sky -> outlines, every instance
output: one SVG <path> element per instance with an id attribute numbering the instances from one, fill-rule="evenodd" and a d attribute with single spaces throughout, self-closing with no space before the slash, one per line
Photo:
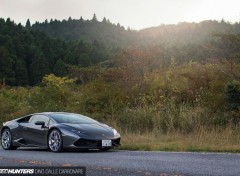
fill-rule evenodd
<path id="1" fill-rule="evenodd" d="M 198 22 L 206 20 L 217 20 L 219 21 L 223 19 L 226 21 L 233 23 L 240 21 L 240 0 L 0 0 L 0 17 L 5 19 L 9 17 L 17 23 L 25 24 L 27 19 L 30 19 L 31 23 L 35 23 L 37 21 L 42 22 L 46 19 L 50 20 L 51 18 L 61 20 L 70 18 L 75 19 L 80 19 L 81 15 L 85 19 L 92 19 L 94 13 L 96 14 L 99 21 L 102 21 L 103 17 L 105 17 L 115 24 L 120 23 L 122 26 L 137 30 L 159 25 L 164 24 L 177 24 L 181 22 Z"/>

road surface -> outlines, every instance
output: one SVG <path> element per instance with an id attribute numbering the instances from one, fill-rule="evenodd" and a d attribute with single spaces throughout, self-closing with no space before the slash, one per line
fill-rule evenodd
<path id="1" fill-rule="evenodd" d="M 191 175 L 196 176 L 222 176 L 240 176 L 240 154 L 203 153 L 168 152 L 156 152 L 134 151 L 117 151 L 117 150 L 105 152 L 93 151 L 70 151 L 62 153 L 53 153 L 47 150 L 35 149 L 19 149 L 11 151 L 5 151 L 0 146 L 0 166 L 78 166 L 86 166 L 86 170 L 87 176 L 96 175 L 107 175 L 118 176 L 122 175 L 135 176 L 142 176 L 140 175 L 149 176 L 153 175 L 164 176 L 187 176 Z"/>

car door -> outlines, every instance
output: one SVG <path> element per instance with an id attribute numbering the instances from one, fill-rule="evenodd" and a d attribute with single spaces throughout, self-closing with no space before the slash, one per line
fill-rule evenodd
<path id="1" fill-rule="evenodd" d="M 29 126 L 29 120 L 32 116 L 33 115 L 30 115 L 26 116 L 17 121 L 19 124 L 18 129 L 17 127 L 15 133 L 16 139 L 19 139 L 20 143 L 25 144 L 29 143 L 29 141 L 24 137 L 26 137 L 25 133 L 25 129 Z"/>
<path id="2" fill-rule="evenodd" d="M 29 123 L 25 125 L 24 124 L 23 131 L 24 137 L 29 145 L 30 144 L 31 144 L 39 146 L 47 146 L 47 137 L 49 121 L 49 117 L 48 117 L 44 115 L 33 115 L 29 121 Z M 38 121 L 42 121 L 45 122 L 45 126 L 43 128 L 41 125 L 37 125 L 34 123 Z"/>

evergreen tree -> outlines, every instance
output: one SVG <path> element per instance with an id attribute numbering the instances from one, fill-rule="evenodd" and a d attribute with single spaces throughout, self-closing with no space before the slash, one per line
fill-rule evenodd
<path id="1" fill-rule="evenodd" d="M 83 22 L 84 21 L 81 15 L 80 20 L 80 22 Z"/>
<path id="2" fill-rule="evenodd" d="M 58 59 L 53 69 L 54 76 L 55 75 L 61 77 L 66 76 L 68 73 L 68 71 L 65 63 L 60 59 Z"/>
<path id="3" fill-rule="evenodd" d="M 51 73 L 50 72 L 50 71 L 47 60 L 46 61 L 45 57 L 42 52 L 38 49 L 37 49 L 33 58 L 32 59 L 32 63 L 31 63 L 29 72 L 30 72 L 29 76 L 30 80 L 30 85 L 35 85 L 41 82 L 43 77 L 47 74 Z"/>
<path id="4" fill-rule="evenodd" d="M 102 21 L 103 23 L 107 23 L 107 21 L 105 17 L 104 17 Z"/>
<path id="5" fill-rule="evenodd" d="M 92 20 L 94 22 L 98 21 L 96 14 L 94 13 Z"/>
<path id="6" fill-rule="evenodd" d="M 5 84 L 5 83 L 9 85 L 14 85 L 15 83 L 15 78 L 14 74 L 13 65 L 14 62 L 12 58 L 11 58 L 9 53 L 7 49 L 3 47 L 0 47 L 0 84 Z"/>
<path id="7" fill-rule="evenodd" d="M 15 64 L 15 70 L 16 83 L 14 83 L 18 86 L 24 86 L 29 85 L 28 79 L 28 75 L 27 68 L 25 61 L 21 60 L 17 60 Z"/>
<path id="8" fill-rule="evenodd" d="M 28 19 L 25 26 L 26 29 L 30 29 L 31 28 L 31 24 L 29 19 Z"/>

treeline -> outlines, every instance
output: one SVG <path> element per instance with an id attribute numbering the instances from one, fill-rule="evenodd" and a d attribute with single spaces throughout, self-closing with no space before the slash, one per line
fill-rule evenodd
<path id="1" fill-rule="evenodd" d="M 206 42 L 211 40 L 213 34 L 220 33 L 232 33 L 236 34 L 240 32 L 240 23 L 236 22 L 237 23 L 232 24 L 223 20 L 222 21 L 210 20 L 206 20 L 208 21 L 204 21 L 197 23 L 190 23 L 184 22 L 174 25 L 162 25 L 157 27 L 153 27 L 145 29 L 144 29 L 138 32 L 143 36 L 150 39 L 148 40 L 157 44 L 171 45 L 178 44 L 186 44 L 188 43 L 193 44 L 197 44 Z"/>
<path id="2" fill-rule="evenodd" d="M 119 24 L 115 25 L 105 18 L 101 21 L 98 20 L 95 14 L 91 20 L 85 20 L 81 17 L 80 19 L 71 19 L 59 21 L 55 20 L 46 21 L 42 23 L 34 23 L 31 28 L 35 30 L 39 30 L 44 32 L 51 37 L 56 38 L 60 38 L 69 41 L 77 41 L 81 40 L 86 41 L 97 41 L 100 43 L 104 43 L 107 48 L 116 52 L 116 48 L 122 48 L 135 47 L 137 46 L 145 48 L 158 48 L 163 54 L 166 60 L 170 60 L 173 58 L 180 63 L 192 60 L 204 61 L 210 58 L 225 58 L 229 59 L 229 57 L 237 59 L 234 55 L 231 55 L 232 44 L 228 41 L 221 37 L 222 35 L 239 34 L 240 32 L 240 23 L 232 24 L 223 20 L 219 22 L 210 20 L 197 23 L 180 23 L 176 25 L 163 25 L 156 27 L 149 28 L 138 31 L 135 31 L 128 28 L 127 30 Z M 28 27 L 31 26 L 29 21 Z"/>
<path id="3" fill-rule="evenodd" d="M 0 18 L 0 84 L 6 84 L 12 86 L 18 86 L 35 85 L 41 82 L 42 78 L 47 74 L 52 73 L 59 76 L 67 75 L 68 73 L 67 64 L 71 65 L 88 66 L 93 65 L 107 59 L 111 56 L 111 51 L 104 44 L 97 41 L 82 41 L 66 42 L 60 39 L 55 39 L 48 37 L 45 33 L 29 29 L 24 27 L 20 24 L 17 25 L 9 19 L 5 20 Z"/>
<path id="4" fill-rule="evenodd" d="M 219 22 L 215 21 L 207 21 L 199 23 L 183 23 L 176 25 L 164 25 L 139 31 L 134 31 L 130 29 L 126 29 L 119 24 L 114 24 L 105 18 L 100 22 L 95 14 L 91 20 L 84 20 L 82 17 L 78 20 L 69 18 L 68 20 L 52 20 L 41 23 L 37 22 L 33 24 L 28 20 L 25 26 L 15 24 L 11 19 L 0 19 L 0 84 L 6 84 L 12 86 L 20 86 L 35 85 L 39 84 L 45 75 L 52 73 L 58 76 L 74 75 L 73 66 L 81 68 L 86 67 L 90 67 L 99 64 L 106 68 L 113 67 L 115 61 L 126 57 L 125 50 L 137 50 L 148 55 L 149 62 L 159 62 L 162 68 L 167 68 L 173 59 L 178 64 L 188 63 L 190 61 L 195 61 L 205 63 L 211 60 L 225 59 L 239 62 L 239 37 L 240 27 L 239 23 L 231 24 L 224 21 Z M 153 52 L 151 55 L 144 53 L 147 51 Z M 131 59 L 132 55 L 127 58 Z"/>
<path id="5" fill-rule="evenodd" d="M 118 24 L 111 23 L 110 21 L 104 17 L 102 21 L 98 20 L 95 14 L 91 20 L 86 20 L 81 17 L 78 19 L 72 19 L 70 16 L 68 20 L 61 20 L 63 21 L 55 20 L 51 19 L 50 21 L 46 20 L 42 23 L 37 22 L 31 25 L 31 22 L 28 20 L 25 27 L 35 30 L 43 31 L 44 32 L 51 37 L 57 39 L 62 39 L 66 41 L 86 41 L 88 42 L 97 41 L 106 45 L 111 48 L 117 46 L 121 46 L 125 47 L 126 45 L 133 44 L 137 44 L 138 36 L 137 32 L 129 29 L 131 28 L 126 29 L 118 23 Z"/>

